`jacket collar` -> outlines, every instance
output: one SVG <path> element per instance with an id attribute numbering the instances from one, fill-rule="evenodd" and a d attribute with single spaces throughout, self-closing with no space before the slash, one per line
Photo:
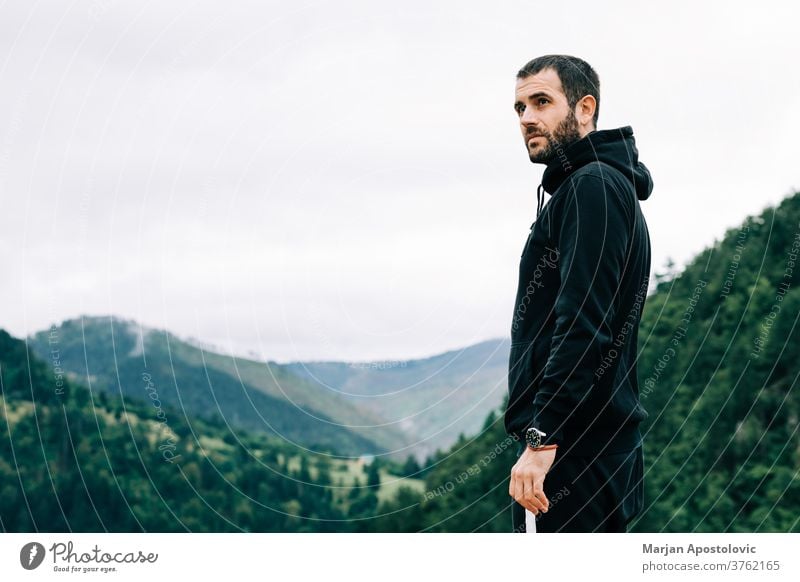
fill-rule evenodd
<path id="1" fill-rule="evenodd" d="M 639 200 L 646 200 L 653 190 L 653 182 L 649 171 L 643 163 L 638 160 L 638 153 L 631 125 L 613 129 L 593 131 L 566 147 L 547 165 L 542 178 L 542 186 L 547 192 L 554 193 L 568 176 L 580 168 L 592 162 L 603 162 L 619 170 L 631 181 Z"/>

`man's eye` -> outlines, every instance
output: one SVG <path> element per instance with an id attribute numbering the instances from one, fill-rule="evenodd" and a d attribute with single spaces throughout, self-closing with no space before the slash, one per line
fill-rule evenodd
<path id="1" fill-rule="evenodd" d="M 520 114 L 524 111 L 525 107 L 524 105 L 520 104 L 516 106 L 516 110 L 518 114 Z"/>
<path id="2" fill-rule="evenodd" d="M 542 105 L 548 103 L 548 100 L 545 98 L 539 98 L 537 101 L 539 105 Z"/>

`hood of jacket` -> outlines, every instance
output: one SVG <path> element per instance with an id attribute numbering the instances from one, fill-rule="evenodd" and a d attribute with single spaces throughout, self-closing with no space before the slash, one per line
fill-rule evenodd
<path id="1" fill-rule="evenodd" d="M 563 149 L 561 153 L 548 163 L 542 178 L 542 186 L 548 193 L 554 193 L 568 176 L 583 166 L 596 161 L 603 162 L 617 169 L 631 181 L 639 200 L 646 200 L 652 194 L 653 182 L 649 171 L 643 163 L 638 160 L 638 153 L 631 125 L 613 129 L 593 131 Z"/>

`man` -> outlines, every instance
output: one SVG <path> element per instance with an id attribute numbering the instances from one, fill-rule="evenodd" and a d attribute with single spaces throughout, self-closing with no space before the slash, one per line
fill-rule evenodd
<path id="1" fill-rule="evenodd" d="M 650 236 L 638 201 L 649 198 L 653 185 L 649 171 L 639 160 L 631 126 L 598 131 L 599 78 L 586 61 L 567 55 L 547 55 L 530 61 L 517 73 L 515 108 L 530 161 L 546 165 L 538 193 L 537 214 L 521 256 L 518 289 L 513 312 L 509 366 L 509 400 L 504 419 L 507 432 L 519 441 L 518 459 L 511 471 L 512 520 L 514 532 L 525 532 L 526 511 L 539 532 L 621 532 L 642 508 L 642 439 L 638 424 L 648 415 L 639 403 L 636 367 L 638 325 L 646 297 L 650 268 Z M 552 195 L 545 206 L 543 190 Z"/>

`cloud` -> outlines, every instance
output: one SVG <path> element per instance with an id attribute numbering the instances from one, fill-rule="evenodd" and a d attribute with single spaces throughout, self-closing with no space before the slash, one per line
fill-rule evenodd
<path id="1" fill-rule="evenodd" d="M 599 71 L 603 89 L 600 128 L 631 124 L 657 189 L 643 206 L 651 231 L 654 270 L 669 256 L 682 263 L 728 228 L 800 184 L 792 153 L 800 117 L 785 104 L 796 102 L 800 88 L 793 71 L 790 19 L 768 11 L 757 13 L 680 2 L 665 12 L 633 2 L 540 8 L 527 2 L 497 5 L 452 3 L 383 5 L 367 2 L 263 3 L 259 2 L 142 4 L 100 0 L 77 8 L 54 2 L 6 5 L 0 27 L 0 183 L 4 204 L 0 258 L 6 267 L 2 301 L 23 307 L 8 314 L 1 325 L 20 336 L 79 313 L 113 313 L 242 350 L 259 349 L 270 359 L 335 358 L 365 359 L 421 356 L 508 333 L 519 254 L 535 211 L 535 190 L 542 168 L 528 163 L 511 107 L 514 72 L 536 53 L 569 52 L 583 56 Z"/>

